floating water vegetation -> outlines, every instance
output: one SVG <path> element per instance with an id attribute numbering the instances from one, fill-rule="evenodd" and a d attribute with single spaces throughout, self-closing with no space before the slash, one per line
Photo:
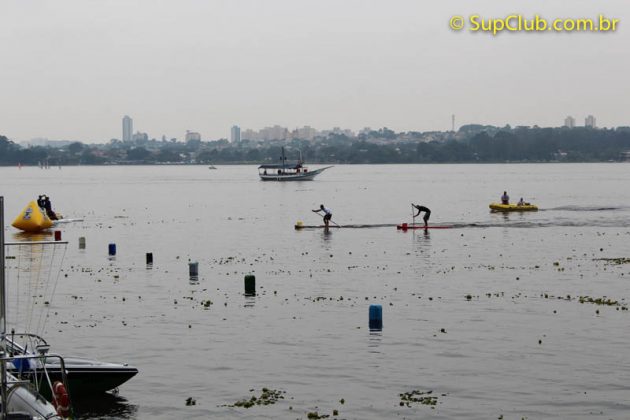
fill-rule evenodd
<path id="1" fill-rule="evenodd" d="M 630 258 L 620 257 L 618 258 L 598 258 L 593 260 L 598 261 L 603 261 L 613 265 L 630 264 Z"/>
<path id="2" fill-rule="evenodd" d="M 285 391 L 282 391 L 265 388 L 262 388 L 260 397 L 257 397 L 254 395 L 247 399 L 240 400 L 231 405 L 223 405 L 229 407 L 236 407 L 249 408 L 256 405 L 263 406 L 275 404 L 279 400 L 284 398 Z M 250 392 L 254 392 L 253 388 Z"/>
<path id="3" fill-rule="evenodd" d="M 411 407 L 412 404 L 417 403 L 429 406 L 434 409 L 438 401 L 438 397 L 430 395 L 434 392 L 432 391 L 427 391 L 425 392 L 417 390 L 412 390 L 411 392 L 401 393 L 400 396 L 400 401 L 399 405 L 404 406 Z M 442 394 L 443 397 L 446 394 Z"/>
<path id="4" fill-rule="evenodd" d="M 594 298 L 587 296 L 579 296 L 579 303 L 592 303 L 598 305 L 615 306 L 620 307 L 624 310 L 628 310 L 626 306 L 621 304 L 617 301 L 609 298 L 604 297 L 598 298 Z"/>

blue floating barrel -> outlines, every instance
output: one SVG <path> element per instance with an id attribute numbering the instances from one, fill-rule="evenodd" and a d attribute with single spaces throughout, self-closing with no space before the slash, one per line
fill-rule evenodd
<path id="1" fill-rule="evenodd" d="M 369 330 L 381 330 L 383 326 L 382 313 L 382 306 L 380 305 L 374 304 L 369 306 Z"/>
<path id="2" fill-rule="evenodd" d="M 254 275 L 250 274 L 244 276 L 244 283 L 245 295 L 248 296 L 253 296 L 256 294 L 255 277 Z"/>
<path id="3" fill-rule="evenodd" d="M 116 244 L 114 243 L 110 243 L 108 246 L 108 251 L 110 256 L 115 256 L 116 254 Z"/>
<path id="4" fill-rule="evenodd" d="M 198 275 L 198 262 L 189 262 L 189 276 L 192 277 L 197 277 Z"/>

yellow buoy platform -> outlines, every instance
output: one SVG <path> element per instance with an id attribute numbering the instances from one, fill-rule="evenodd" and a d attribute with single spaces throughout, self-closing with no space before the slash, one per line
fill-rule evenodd
<path id="1" fill-rule="evenodd" d="M 31 201 L 14 220 L 12 224 L 15 228 L 28 232 L 39 232 L 53 226 L 53 223 L 43 210 L 38 205 L 36 201 Z"/>

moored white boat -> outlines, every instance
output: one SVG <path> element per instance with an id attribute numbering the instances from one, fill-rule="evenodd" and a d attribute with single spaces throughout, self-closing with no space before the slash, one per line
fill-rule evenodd
<path id="1" fill-rule="evenodd" d="M 277 164 L 261 164 L 258 168 L 260 179 L 264 181 L 309 181 L 324 171 L 332 166 L 325 167 L 314 170 L 309 170 L 309 168 L 305 166 L 301 156 L 296 163 L 287 163 L 283 147 L 282 150 L 281 163 Z"/>

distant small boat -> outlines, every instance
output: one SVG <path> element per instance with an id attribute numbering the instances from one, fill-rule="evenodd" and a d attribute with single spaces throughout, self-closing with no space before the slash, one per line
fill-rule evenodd
<path id="1" fill-rule="evenodd" d="M 210 165 L 208 168 L 208 169 L 213 170 L 217 169 L 214 165 Z"/>
<path id="2" fill-rule="evenodd" d="M 260 179 L 264 181 L 302 181 L 313 180 L 315 176 L 316 176 L 332 166 L 320 168 L 312 171 L 307 168 L 301 158 L 295 163 L 287 163 L 284 151 L 282 147 L 282 155 L 280 159 L 282 163 L 278 164 L 263 164 L 258 167 Z"/>
<path id="3" fill-rule="evenodd" d="M 509 212 L 520 211 L 518 212 L 527 211 L 538 211 L 538 206 L 528 203 L 522 204 L 520 205 L 516 204 L 512 204 L 490 203 L 489 208 L 494 212 Z"/>

